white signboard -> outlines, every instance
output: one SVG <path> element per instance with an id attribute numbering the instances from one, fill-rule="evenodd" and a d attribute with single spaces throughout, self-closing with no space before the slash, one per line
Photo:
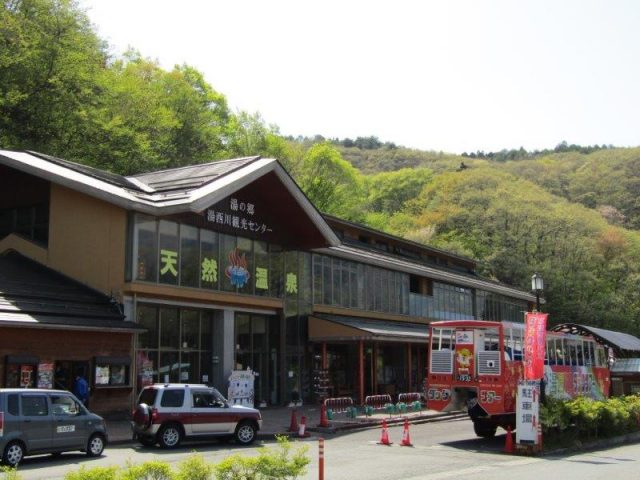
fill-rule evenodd
<path id="1" fill-rule="evenodd" d="M 518 384 L 516 412 L 516 443 L 524 445 L 538 445 L 540 441 L 539 435 L 540 427 L 539 422 L 540 384 L 540 380 L 520 380 Z"/>
<path id="2" fill-rule="evenodd" d="M 230 404 L 236 404 L 250 407 L 254 407 L 254 384 L 255 374 L 249 369 L 245 370 L 236 370 L 232 372 L 229 378 L 229 384 L 227 397 Z"/>
<path id="3" fill-rule="evenodd" d="M 470 345 L 474 343 L 474 330 L 456 330 L 456 345 L 462 345 L 466 344 Z"/>

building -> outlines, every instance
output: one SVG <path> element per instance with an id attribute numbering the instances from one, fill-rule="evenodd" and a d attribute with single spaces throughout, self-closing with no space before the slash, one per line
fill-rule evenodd
<path id="1" fill-rule="evenodd" d="M 248 157 L 125 177 L 33 152 L 0 151 L 0 253 L 12 264 L 19 282 L 24 270 L 41 268 L 42 277 L 56 277 L 79 297 L 92 297 L 100 307 L 83 315 L 79 305 L 73 317 L 58 319 L 55 329 L 48 324 L 60 306 L 44 302 L 36 316 L 22 300 L 30 291 L 0 294 L 0 359 L 4 361 L 0 385 L 11 385 L 16 356 L 28 360 L 23 369 L 36 379 L 43 371 L 83 367 L 92 387 L 92 401 L 102 413 L 128 410 L 138 389 L 153 381 L 212 383 L 224 391 L 231 370 L 251 368 L 255 373 L 255 402 L 281 404 L 300 398 L 313 402 L 319 395 L 350 396 L 361 402 L 366 394 L 420 391 L 425 370 L 427 325 L 432 320 L 466 318 L 520 321 L 536 298 L 529 293 L 476 276 L 474 261 L 319 213 L 276 159 Z M 314 380 L 319 374 L 327 379 L 327 391 L 317 391 Z M 50 349 L 60 332 L 69 332 L 60 348 Z M 25 339 L 18 346 L 4 331 Z M 114 342 L 98 343 L 109 335 Z"/>

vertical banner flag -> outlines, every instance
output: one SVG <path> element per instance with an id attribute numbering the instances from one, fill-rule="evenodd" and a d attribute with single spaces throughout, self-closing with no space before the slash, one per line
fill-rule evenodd
<path id="1" fill-rule="evenodd" d="M 526 313 L 525 326 L 524 370 L 524 380 L 538 380 L 543 378 L 544 374 L 544 367 L 546 336 L 546 326 L 548 314 L 540 313 Z"/>

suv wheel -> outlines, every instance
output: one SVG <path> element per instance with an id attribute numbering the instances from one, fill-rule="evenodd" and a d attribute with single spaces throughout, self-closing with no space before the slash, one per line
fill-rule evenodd
<path id="1" fill-rule="evenodd" d="M 162 448 L 175 448 L 181 443 L 182 439 L 182 430 L 178 425 L 174 424 L 169 424 L 162 427 L 158 433 L 158 442 Z"/>
<path id="2" fill-rule="evenodd" d="M 24 457 L 24 449 L 23 445 L 19 442 L 10 442 L 6 447 L 3 454 L 2 459 L 4 464 L 10 467 L 15 467 L 21 462 Z"/>
<path id="3" fill-rule="evenodd" d="M 146 447 L 153 447 L 157 442 L 156 438 L 154 437 L 140 436 L 139 435 L 138 440 L 140 444 Z"/>
<path id="4" fill-rule="evenodd" d="M 239 424 L 236 429 L 235 434 L 235 438 L 236 442 L 242 445 L 248 445 L 252 443 L 255 439 L 257 430 L 254 424 L 246 421 Z"/>
<path id="5" fill-rule="evenodd" d="M 88 440 L 86 452 L 88 456 L 92 457 L 96 457 L 101 456 L 103 452 L 105 447 L 105 443 L 103 435 L 98 434 L 93 434 Z"/>

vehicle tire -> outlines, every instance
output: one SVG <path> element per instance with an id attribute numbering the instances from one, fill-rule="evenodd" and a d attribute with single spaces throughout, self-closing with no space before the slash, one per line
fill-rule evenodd
<path id="1" fill-rule="evenodd" d="M 183 435 L 182 430 L 180 426 L 176 424 L 169 424 L 162 426 L 158 433 L 158 442 L 162 448 L 170 449 L 178 447 L 182 440 Z"/>
<path id="2" fill-rule="evenodd" d="M 147 404 L 143 403 L 137 406 L 133 416 L 134 423 L 143 429 L 148 428 L 151 424 L 152 420 L 151 415 L 151 409 Z"/>
<path id="3" fill-rule="evenodd" d="M 10 467 L 17 467 L 19 463 L 23 460 L 25 452 L 24 447 L 22 443 L 17 441 L 11 442 L 5 447 L 2 458 L 2 463 Z"/>
<path id="4" fill-rule="evenodd" d="M 142 436 L 138 436 L 138 440 L 140 444 L 146 447 L 153 447 L 157 443 L 157 439 L 154 437 Z"/>
<path id="5" fill-rule="evenodd" d="M 497 426 L 493 424 L 477 420 L 473 422 L 474 427 L 474 431 L 477 436 L 484 438 L 491 438 L 495 436 L 497 430 Z"/>
<path id="6" fill-rule="evenodd" d="M 101 456 L 104 450 L 105 446 L 105 440 L 104 436 L 98 433 L 94 433 L 89 439 L 87 443 L 86 454 L 90 457 L 96 457 Z"/>
<path id="7" fill-rule="evenodd" d="M 254 423 L 248 421 L 244 421 L 239 424 L 236 428 L 234 436 L 236 442 L 241 445 L 247 445 L 252 444 L 256 437 L 257 429 Z"/>

